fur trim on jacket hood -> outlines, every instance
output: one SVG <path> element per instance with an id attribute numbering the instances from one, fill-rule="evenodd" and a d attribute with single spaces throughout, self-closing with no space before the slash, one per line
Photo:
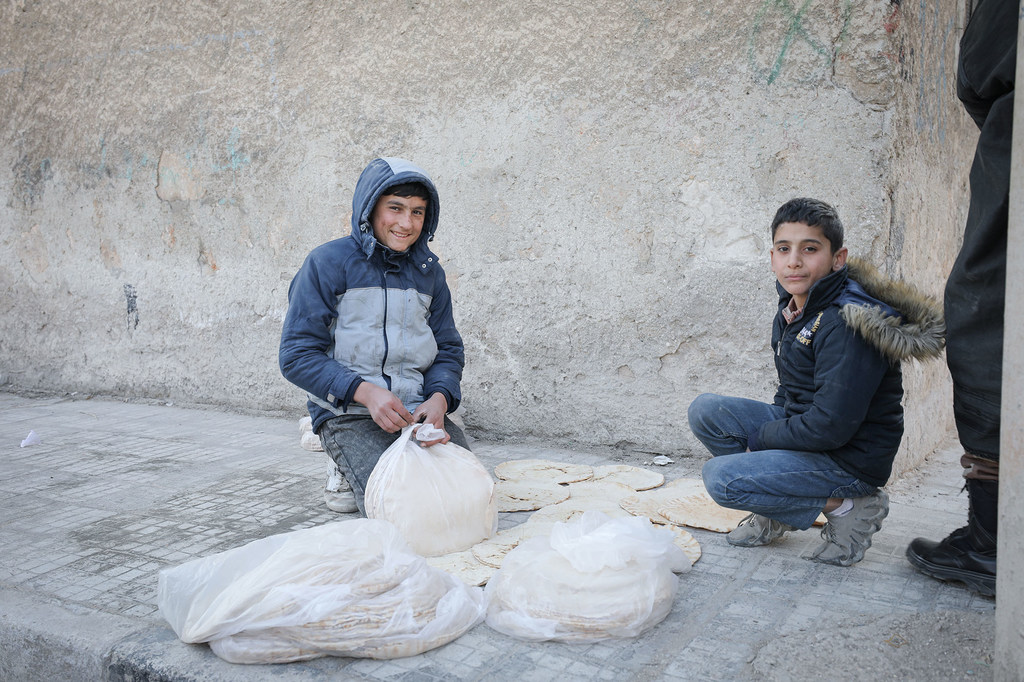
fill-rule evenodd
<path id="1" fill-rule="evenodd" d="M 868 296 L 893 308 L 888 312 L 872 301 L 858 301 L 840 297 L 840 315 L 846 324 L 879 350 L 886 358 L 895 363 L 911 358 L 922 360 L 937 357 L 942 353 L 945 341 L 945 327 L 941 303 L 908 283 L 891 279 L 861 259 L 850 258 L 848 262 L 849 278 L 859 284 Z"/>

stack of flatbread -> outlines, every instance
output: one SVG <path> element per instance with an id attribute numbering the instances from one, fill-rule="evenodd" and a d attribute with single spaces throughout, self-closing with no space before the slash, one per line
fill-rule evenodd
<path id="1" fill-rule="evenodd" d="M 504 559 L 502 566 L 487 584 L 488 607 L 487 624 L 496 630 L 523 639 L 581 642 L 620 637 L 634 637 L 661 621 L 670 611 L 678 583 L 673 573 L 689 570 L 690 561 L 674 543 L 672 533 L 655 527 L 646 519 L 636 517 L 612 518 L 600 512 L 588 511 L 575 520 L 556 524 L 549 537 L 535 537 L 513 549 Z"/>
<path id="2" fill-rule="evenodd" d="M 438 604 L 451 591 L 454 578 L 441 571 L 423 564 L 389 587 L 385 583 L 376 587 L 376 591 L 323 619 L 295 626 L 248 630 L 210 642 L 211 650 L 220 657 L 232 663 L 272 663 L 298 661 L 325 655 L 386 659 L 416 655 L 454 640 L 469 628 L 470 619 L 454 619 L 438 613 Z M 466 601 L 465 607 L 474 612 L 478 602 Z"/>
<path id="3" fill-rule="evenodd" d="M 436 444 L 427 448 L 422 447 L 412 438 L 418 424 L 404 428 L 401 436 L 383 453 L 368 478 L 364 503 L 367 518 L 389 521 L 394 524 L 411 547 L 422 556 L 431 557 L 467 550 L 473 545 L 491 536 L 497 529 L 498 515 L 494 500 L 494 483 L 489 473 L 472 452 L 453 443 Z"/>
<path id="4" fill-rule="evenodd" d="M 503 564 L 505 556 L 516 547 L 532 538 L 549 536 L 555 524 L 576 520 L 588 511 L 600 511 L 613 518 L 635 516 L 644 517 L 673 533 L 675 543 L 688 557 L 692 566 L 701 556 L 700 545 L 686 528 L 696 528 L 723 533 L 732 531 L 748 513 L 722 507 L 713 501 L 699 478 L 681 478 L 666 483 L 661 473 L 626 464 L 593 466 L 540 459 L 522 459 L 503 462 L 494 467 L 495 483 L 494 497 L 500 512 L 532 512 L 525 522 L 497 533 L 467 550 L 429 558 L 428 562 L 457 576 L 471 586 L 484 585 Z"/>
<path id="5" fill-rule="evenodd" d="M 157 598 L 160 610 L 183 642 L 209 642 L 215 654 L 234 663 L 270 663 L 306 660 L 326 655 L 385 658 L 415 655 L 453 640 L 483 620 L 485 606 L 482 592 L 429 565 L 408 547 L 394 526 L 380 520 L 354 519 L 260 539 L 245 546 L 161 571 Z"/>
<path id="6" fill-rule="evenodd" d="M 503 462 L 495 466 L 495 499 L 500 511 L 511 512 L 533 511 L 526 521 L 517 526 L 500 531 L 466 551 L 428 558 L 428 563 L 454 574 L 470 585 L 484 585 L 501 565 L 505 556 L 514 548 L 531 538 L 549 536 L 556 523 L 577 520 L 585 511 L 600 511 L 611 517 L 628 517 L 633 515 L 620 504 L 623 499 L 658 489 L 664 482 L 663 474 L 635 466 L 622 464 L 594 466 L 539 459 L 522 459 Z M 687 530 L 660 517 L 656 520 L 673 533 L 675 543 L 688 557 L 691 565 L 701 557 L 700 545 Z"/>

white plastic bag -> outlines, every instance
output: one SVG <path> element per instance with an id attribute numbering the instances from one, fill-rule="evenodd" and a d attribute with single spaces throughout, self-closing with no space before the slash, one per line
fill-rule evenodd
<path id="1" fill-rule="evenodd" d="M 438 444 L 425 448 L 411 438 L 418 424 L 403 428 L 401 436 L 382 455 L 368 478 L 364 500 L 366 518 L 386 520 L 394 524 L 411 547 L 426 558 L 464 550 L 493 535 L 497 528 L 497 509 L 494 499 L 494 483 L 488 471 L 471 452 L 453 443 Z"/>
<path id="2" fill-rule="evenodd" d="M 654 527 L 645 517 L 611 518 L 599 511 L 587 511 L 579 519 L 555 525 L 550 537 L 536 537 L 518 546 L 509 553 L 485 588 L 489 603 L 486 623 L 495 630 L 522 639 L 573 642 L 592 642 L 612 638 L 635 637 L 664 619 L 671 609 L 678 585 L 677 574 L 689 570 L 690 563 L 681 549 L 674 544 L 671 531 Z"/>
<path id="3" fill-rule="evenodd" d="M 483 620 L 485 608 L 482 589 L 470 587 L 441 570 L 430 567 L 423 558 L 413 553 L 390 523 L 365 519 L 353 519 L 264 538 L 222 553 L 192 561 L 159 572 L 158 607 L 182 642 L 209 642 L 216 655 L 235 663 L 269 663 L 305 660 L 326 655 L 385 658 L 413 655 L 450 642 Z"/>

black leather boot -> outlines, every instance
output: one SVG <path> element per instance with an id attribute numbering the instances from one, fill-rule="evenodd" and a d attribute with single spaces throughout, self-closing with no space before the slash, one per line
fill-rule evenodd
<path id="1" fill-rule="evenodd" d="M 996 539 L 995 512 L 997 504 L 997 482 L 968 480 L 967 485 L 969 496 L 968 525 L 955 531 L 938 543 L 920 537 L 911 542 L 906 551 L 907 558 L 912 565 L 923 573 L 939 580 L 961 582 L 969 589 L 985 596 L 994 596 L 996 588 Z"/>

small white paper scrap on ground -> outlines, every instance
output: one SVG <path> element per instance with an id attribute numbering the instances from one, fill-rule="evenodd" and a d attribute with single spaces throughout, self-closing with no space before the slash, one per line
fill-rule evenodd
<path id="1" fill-rule="evenodd" d="M 26 438 L 21 442 L 20 447 L 24 447 L 33 445 L 41 443 L 41 438 L 31 429 Z"/>
<path id="2" fill-rule="evenodd" d="M 675 461 L 664 455 L 660 455 L 653 458 L 653 463 L 660 466 L 665 466 L 673 463 Z"/>

